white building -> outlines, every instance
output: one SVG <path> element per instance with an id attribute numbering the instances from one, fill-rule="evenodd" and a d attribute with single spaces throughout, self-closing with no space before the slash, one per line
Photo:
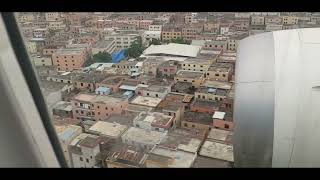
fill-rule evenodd
<path id="1" fill-rule="evenodd" d="M 105 36 L 105 39 L 108 40 L 114 39 L 116 44 L 116 50 L 124 49 L 125 48 L 129 48 L 132 43 L 136 40 L 139 35 L 137 34 L 114 34 L 116 35 L 111 35 Z"/>
<path id="2" fill-rule="evenodd" d="M 253 25 L 264 25 L 265 23 L 265 17 L 263 16 L 251 16 L 251 19 L 250 24 Z"/>
<path id="3" fill-rule="evenodd" d="M 107 122 L 101 121 L 99 121 L 94 124 L 94 125 L 89 128 L 88 132 L 89 132 L 92 134 L 96 134 L 100 136 L 103 136 L 116 139 L 120 137 L 128 128 L 127 126 L 119 124 Z"/>
<path id="4" fill-rule="evenodd" d="M 72 166 L 78 168 L 92 168 L 97 167 L 97 162 L 95 158 L 98 153 L 100 152 L 99 141 L 99 136 L 89 134 L 85 133 L 82 133 L 73 140 L 70 144 L 69 149 L 71 156 L 71 158 Z"/>
<path id="5" fill-rule="evenodd" d="M 35 66 L 52 66 L 52 61 L 51 57 L 45 57 L 34 56 L 30 57 L 32 61 Z"/>
<path id="6" fill-rule="evenodd" d="M 45 17 L 46 21 L 58 21 L 60 18 L 60 13 L 58 12 L 47 12 L 46 14 L 45 12 Z"/>
<path id="7" fill-rule="evenodd" d="M 143 42 L 147 43 L 148 42 L 152 40 L 153 39 L 161 40 L 161 31 L 145 31 L 143 34 Z"/>

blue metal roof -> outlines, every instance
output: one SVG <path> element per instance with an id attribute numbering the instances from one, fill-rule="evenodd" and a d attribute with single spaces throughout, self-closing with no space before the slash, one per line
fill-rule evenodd
<path id="1" fill-rule="evenodd" d="M 112 63 L 117 63 L 121 61 L 121 60 L 125 58 L 124 51 L 125 53 L 125 49 L 120 50 L 119 52 L 115 52 L 111 54 L 112 58 Z"/>
<path id="2" fill-rule="evenodd" d="M 66 129 L 62 132 L 59 134 L 60 139 L 64 140 L 65 141 L 69 139 L 75 132 L 75 130 L 71 128 L 68 128 Z"/>

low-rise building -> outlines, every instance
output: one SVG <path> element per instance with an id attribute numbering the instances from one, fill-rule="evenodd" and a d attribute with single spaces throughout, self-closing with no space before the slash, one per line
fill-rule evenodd
<path id="1" fill-rule="evenodd" d="M 203 49 L 208 50 L 221 50 L 226 51 L 228 46 L 228 44 L 227 40 L 207 40 L 204 42 L 204 46 Z"/>
<path id="2" fill-rule="evenodd" d="M 152 31 L 160 31 L 161 33 L 162 29 L 162 25 L 152 24 L 153 25 L 149 25 L 149 29 L 147 30 Z"/>
<path id="3" fill-rule="evenodd" d="M 139 23 L 139 28 L 141 29 L 148 30 L 150 25 L 153 23 L 153 20 L 140 20 Z"/>
<path id="4" fill-rule="evenodd" d="M 129 145 L 134 146 L 139 149 L 142 150 L 147 150 L 149 151 L 153 149 L 155 145 L 160 143 L 162 139 L 166 136 L 167 132 L 152 131 L 134 127 L 130 127 L 122 136 L 122 142 Z"/>
<path id="5" fill-rule="evenodd" d="M 230 111 L 227 112 L 215 111 L 213 115 L 213 126 L 216 128 L 227 130 L 233 130 L 234 126 L 233 119 L 233 113 Z"/>
<path id="6" fill-rule="evenodd" d="M 81 93 L 72 98 L 71 102 L 72 104 L 73 117 L 76 119 L 83 120 L 94 120 L 95 118 L 95 112 L 92 106 L 92 100 L 97 96 L 93 94 L 83 94 Z"/>
<path id="7" fill-rule="evenodd" d="M 190 107 L 190 111 L 197 112 L 208 113 L 212 114 L 219 109 L 220 104 L 219 101 L 209 101 L 200 99 L 196 99 L 191 103 Z"/>
<path id="8" fill-rule="evenodd" d="M 55 129 L 58 136 L 61 147 L 63 151 L 64 156 L 67 162 L 70 167 L 72 166 L 70 154 L 68 146 L 74 139 L 82 133 L 82 129 L 80 126 L 72 125 L 55 125 Z"/>
<path id="9" fill-rule="evenodd" d="M 54 115 L 64 118 L 73 118 L 72 107 L 72 106 L 71 102 L 64 101 L 60 101 L 56 103 L 53 107 L 53 115 Z"/>
<path id="10" fill-rule="evenodd" d="M 32 61 L 35 66 L 52 66 L 52 62 L 51 57 L 44 57 L 36 56 L 32 56 L 30 57 Z"/>
<path id="11" fill-rule="evenodd" d="M 265 30 L 268 31 L 273 31 L 282 30 L 283 26 L 282 24 L 270 24 L 266 25 L 266 26 Z"/>
<path id="12" fill-rule="evenodd" d="M 226 144 L 208 140 L 206 141 L 205 141 L 201 148 L 199 155 L 206 157 L 222 160 L 230 162 L 232 162 L 234 161 L 233 152 L 233 146 L 231 145 Z"/>
<path id="13" fill-rule="evenodd" d="M 186 111 L 184 114 L 184 117 L 182 121 L 181 122 L 181 127 L 185 128 L 194 129 L 198 129 L 205 130 L 207 133 L 213 127 L 212 118 L 212 114 L 197 112 Z"/>
<path id="14" fill-rule="evenodd" d="M 160 98 L 156 98 L 144 96 L 137 96 L 137 97 L 133 99 L 130 103 L 133 104 L 145 106 L 150 107 L 155 107 L 163 100 Z"/>
<path id="15" fill-rule="evenodd" d="M 83 48 L 79 48 L 75 49 L 59 49 L 54 53 L 52 55 L 52 61 L 54 66 L 56 66 L 58 71 L 70 71 L 72 70 L 81 68 L 84 63 L 87 59 L 87 57 L 86 50 Z"/>
<path id="16" fill-rule="evenodd" d="M 117 93 L 121 89 L 119 89 L 122 83 L 126 78 L 128 76 L 110 76 L 108 77 L 99 83 L 96 83 L 96 87 L 105 87 L 110 88 L 111 92 Z"/>
<path id="17" fill-rule="evenodd" d="M 195 98 L 197 99 L 209 101 L 221 101 L 226 98 L 227 94 L 227 90 L 223 89 L 214 88 L 201 86 L 202 87 L 199 87 L 195 93 Z"/>
<path id="18" fill-rule="evenodd" d="M 159 75 L 166 78 L 173 78 L 176 73 L 177 73 L 178 69 L 178 63 L 175 61 L 165 61 L 164 63 L 160 64 L 160 66 L 158 68 L 158 75 Z"/>
<path id="19" fill-rule="evenodd" d="M 169 116 L 162 113 L 156 112 L 150 112 L 148 113 L 142 112 L 134 119 L 133 120 L 133 126 L 147 130 L 151 130 L 155 131 L 164 132 L 169 131 L 173 126 L 174 117 L 173 116 Z"/>
<path id="20" fill-rule="evenodd" d="M 251 16 L 251 19 L 250 24 L 253 25 L 264 25 L 265 23 L 265 17 L 263 16 Z"/>
<path id="21" fill-rule="evenodd" d="M 282 23 L 282 18 L 279 16 L 266 16 L 265 19 L 265 25 L 276 24 L 281 25 Z"/>
<path id="22" fill-rule="evenodd" d="M 207 79 L 222 81 L 224 81 L 228 82 L 231 78 L 232 72 L 233 72 L 232 67 L 232 65 L 228 63 L 213 63 L 206 72 L 205 75 Z"/>
<path id="23" fill-rule="evenodd" d="M 119 149 L 114 151 L 109 152 L 106 159 L 105 158 L 105 163 L 107 168 L 137 168 L 144 167 L 144 165 L 145 161 L 148 156 L 148 154 L 135 150 L 137 149 L 131 146 L 124 146 Z"/>
<path id="24" fill-rule="evenodd" d="M 116 139 L 120 138 L 123 133 L 128 129 L 128 126 L 115 123 L 113 123 L 102 121 L 97 121 L 94 125 L 89 128 L 88 133 L 93 134 L 104 137 Z"/>
<path id="25" fill-rule="evenodd" d="M 282 21 L 283 25 L 294 25 L 298 24 L 298 22 L 299 18 L 295 16 L 282 16 Z"/>
<path id="26" fill-rule="evenodd" d="M 182 62 L 182 66 L 181 66 L 183 70 L 196 71 L 204 72 L 208 70 L 208 69 L 215 59 L 213 58 L 214 59 L 197 58 L 189 58 Z"/>
<path id="27" fill-rule="evenodd" d="M 175 150 L 161 147 L 157 147 L 152 150 L 152 151 L 148 156 L 148 157 L 145 162 L 147 168 L 190 168 L 192 165 L 197 155 L 196 153 L 192 153 L 179 150 Z"/>
<path id="28" fill-rule="evenodd" d="M 89 90 L 90 92 L 94 92 L 97 87 L 95 86 L 100 83 L 104 80 L 106 76 L 104 74 L 96 72 L 91 72 L 93 73 L 83 73 L 79 74 L 76 76 L 72 78 L 73 83 L 75 88 L 77 89 L 84 90 Z"/>
<path id="29" fill-rule="evenodd" d="M 170 87 L 161 86 L 157 85 L 150 85 L 146 87 L 138 87 L 136 90 L 136 94 L 148 97 L 151 97 L 164 99 L 166 95 L 170 92 Z"/>
<path id="30" fill-rule="evenodd" d="M 182 38 L 182 29 L 178 27 L 175 27 L 165 26 L 162 28 L 161 35 L 161 39 L 164 41 L 170 41 L 172 39 Z"/>
<path id="31" fill-rule="evenodd" d="M 99 136 L 89 134 L 85 133 L 83 133 L 78 136 L 70 143 L 69 147 L 69 151 L 71 155 L 71 157 L 72 167 L 79 168 L 93 168 L 97 167 L 97 164 L 96 157 L 100 151 L 99 144 L 101 140 L 100 140 Z"/>
<path id="32" fill-rule="evenodd" d="M 99 41 L 94 45 L 93 45 L 92 49 L 92 53 L 93 55 L 99 53 L 103 53 L 105 52 L 110 54 L 114 52 L 115 52 L 116 46 L 115 40 L 114 39 L 112 40 L 103 40 Z"/>
<path id="33" fill-rule="evenodd" d="M 204 73 L 202 72 L 197 72 L 182 70 L 181 70 L 177 72 L 177 74 L 174 79 L 177 82 L 188 82 L 193 84 L 191 85 L 195 88 L 201 87 L 200 86 L 204 80 Z"/>

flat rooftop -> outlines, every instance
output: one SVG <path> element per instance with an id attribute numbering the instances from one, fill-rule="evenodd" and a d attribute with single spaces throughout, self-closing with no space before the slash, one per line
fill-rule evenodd
<path id="1" fill-rule="evenodd" d="M 189 71 L 185 70 L 179 70 L 176 75 L 176 78 L 191 78 L 193 79 L 200 78 L 202 77 L 204 73 L 202 72 Z"/>
<path id="2" fill-rule="evenodd" d="M 69 48 L 65 49 L 57 49 L 56 52 L 53 53 L 53 55 L 58 55 L 56 54 L 61 55 L 78 55 L 84 52 L 85 50 L 85 48 Z"/>
<path id="3" fill-rule="evenodd" d="M 203 86 L 212 88 L 223 89 L 227 90 L 231 89 L 232 85 L 232 83 L 226 82 L 217 81 L 211 80 L 205 80 L 202 85 Z"/>
<path id="4" fill-rule="evenodd" d="M 233 151 L 233 146 L 216 142 L 208 141 L 207 139 L 202 146 L 199 154 L 202 156 L 218 159 L 227 161 L 232 162 L 234 162 Z"/>
<path id="5" fill-rule="evenodd" d="M 124 98 L 119 97 L 115 97 L 111 95 L 98 95 L 94 97 L 91 101 L 97 103 L 106 104 L 115 103 L 119 103 L 124 101 L 128 101 Z"/>
<path id="6" fill-rule="evenodd" d="M 140 105 L 129 104 L 125 110 L 129 112 L 136 112 L 138 113 L 143 111 L 144 112 L 148 112 L 152 110 L 153 109 L 152 107 L 148 107 Z"/>
<path id="7" fill-rule="evenodd" d="M 82 73 L 84 74 L 80 74 L 74 77 L 73 79 L 74 83 L 76 81 L 82 82 L 95 83 L 99 83 L 103 81 L 106 77 L 104 74 L 100 73 Z"/>
<path id="8" fill-rule="evenodd" d="M 201 46 L 187 45 L 183 44 L 169 43 L 171 44 L 163 45 L 152 45 L 147 48 L 143 53 L 145 55 L 170 55 L 174 56 L 191 57 L 196 57 L 199 52 L 201 48 Z"/>
<path id="9" fill-rule="evenodd" d="M 190 122 L 202 124 L 212 126 L 213 124 L 212 114 L 207 113 L 197 112 L 186 111 L 184 114 L 184 120 Z"/>
<path id="10" fill-rule="evenodd" d="M 124 146 L 119 149 L 115 151 L 108 152 L 107 158 L 104 160 L 108 162 L 108 161 L 115 162 L 132 166 L 137 167 L 138 167 L 142 166 L 146 159 L 148 155 L 143 152 L 138 151 L 137 152 L 135 148 L 128 146 Z"/>
<path id="11" fill-rule="evenodd" d="M 197 57 L 198 58 L 190 58 L 186 59 L 183 63 L 186 64 L 190 64 L 205 65 L 210 65 L 212 62 L 212 60 L 208 59 L 201 58 Z"/>
<path id="12" fill-rule="evenodd" d="M 103 121 L 99 121 L 94 124 L 94 125 L 89 128 L 89 132 L 92 132 L 101 135 L 109 137 L 116 138 L 122 135 L 128 128 L 128 126 L 119 124 L 117 123 L 112 123 Z"/>
<path id="13" fill-rule="evenodd" d="M 150 84 L 152 85 L 150 85 L 147 87 L 139 87 L 139 89 L 142 89 L 148 91 L 155 92 L 164 93 L 168 91 L 169 87 L 167 87 L 156 85 Z"/>
<path id="14" fill-rule="evenodd" d="M 141 105 L 151 107 L 155 107 L 163 100 L 160 98 L 146 97 L 142 96 L 138 96 L 130 102 L 132 103 L 130 104 L 134 104 Z"/>
<path id="15" fill-rule="evenodd" d="M 196 154 L 188 152 L 178 150 L 174 150 L 158 147 L 156 147 L 149 155 L 147 159 L 147 161 L 151 161 L 156 163 L 167 164 L 167 167 L 174 168 L 187 168 L 191 167 L 193 163 L 196 156 Z"/>
<path id="16" fill-rule="evenodd" d="M 106 122 L 119 124 L 129 126 L 127 127 L 132 126 L 133 122 L 133 119 L 140 113 L 136 113 L 132 112 L 132 113 L 121 114 L 121 115 L 114 114 L 110 116 L 106 119 L 104 121 Z"/>
<path id="17" fill-rule="evenodd" d="M 192 135 L 189 135 L 185 133 L 183 134 L 179 133 L 171 132 L 163 139 L 159 145 L 160 147 L 164 147 L 169 148 L 175 150 L 182 150 L 187 152 L 196 153 L 199 149 L 202 141 L 200 139 L 192 137 Z"/>
<path id="18" fill-rule="evenodd" d="M 152 112 L 154 113 L 146 113 L 142 112 L 144 113 L 140 113 L 136 120 L 139 121 L 148 122 L 146 123 L 151 123 L 152 125 L 165 126 L 172 120 L 173 116 L 169 116 L 162 113 Z"/>
<path id="19" fill-rule="evenodd" d="M 191 166 L 194 168 L 231 168 L 231 166 L 230 162 L 225 161 L 212 158 L 201 156 L 198 155 L 195 160 L 193 165 Z"/>
<path id="20" fill-rule="evenodd" d="M 146 144 L 155 145 L 161 141 L 166 135 L 167 134 L 162 132 L 156 131 L 152 131 L 134 127 L 130 127 L 122 136 L 122 139 L 126 139 L 130 141 Z"/>
<path id="21" fill-rule="evenodd" d="M 207 137 L 207 139 L 213 140 L 216 141 L 220 141 L 225 142 L 230 134 L 230 131 L 228 131 L 220 129 L 212 128 L 214 129 L 211 129 Z"/>
<path id="22" fill-rule="evenodd" d="M 53 109 L 68 111 L 72 111 L 72 106 L 71 102 L 64 101 L 60 101 L 56 103 L 53 107 Z"/>
<path id="23" fill-rule="evenodd" d="M 201 93 L 212 94 L 222 96 L 226 96 L 228 91 L 224 89 L 211 88 L 205 87 L 201 86 L 203 87 L 199 87 L 197 91 L 197 92 Z"/>
<path id="24" fill-rule="evenodd" d="M 98 95 L 90 94 L 83 94 L 81 93 L 73 97 L 74 100 L 85 102 L 90 102 Z"/>
<path id="25" fill-rule="evenodd" d="M 82 128 L 80 126 L 72 125 L 58 125 L 60 126 L 55 125 L 55 128 L 58 135 L 59 139 L 65 142 L 67 142 L 73 139 L 77 133 L 77 132 L 82 131 Z"/>
<path id="26" fill-rule="evenodd" d="M 210 109 L 218 110 L 220 106 L 220 102 L 218 101 L 210 101 L 198 99 L 195 99 L 192 104 L 192 106 L 194 106 L 206 108 L 212 108 Z"/>
<path id="27" fill-rule="evenodd" d="M 212 64 L 209 68 L 208 71 L 223 72 L 229 72 L 231 70 L 232 66 L 231 64 L 225 63 L 216 63 Z"/>

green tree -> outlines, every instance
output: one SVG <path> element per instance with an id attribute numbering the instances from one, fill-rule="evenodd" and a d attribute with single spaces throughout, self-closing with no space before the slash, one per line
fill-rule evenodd
<path id="1" fill-rule="evenodd" d="M 182 38 L 179 37 L 175 39 L 171 39 L 172 44 L 173 43 L 184 44 L 188 44 L 188 42 Z"/>
<path id="2" fill-rule="evenodd" d="M 142 39 L 140 36 L 134 41 L 133 41 L 129 48 L 125 50 L 125 56 L 131 58 L 137 58 L 142 54 L 145 49 L 145 48 L 142 43 Z"/>
<path id="3" fill-rule="evenodd" d="M 89 66 L 94 63 L 108 63 L 112 61 L 112 58 L 110 54 L 106 52 L 100 52 L 96 54 L 95 54 L 86 61 L 83 65 L 85 67 Z"/>

